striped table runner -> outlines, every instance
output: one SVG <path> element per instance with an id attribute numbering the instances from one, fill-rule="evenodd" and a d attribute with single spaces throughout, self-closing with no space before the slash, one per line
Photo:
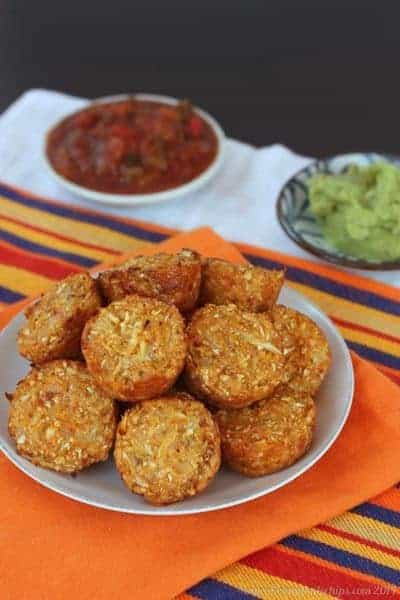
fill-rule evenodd
<path id="1" fill-rule="evenodd" d="M 400 598 L 400 487 L 397 486 L 368 502 L 311 530 L 302 531 L 241 560 L 210 577 L 179 596 L 179 600 L 195 598 L 210 600 L 243 600 L 252 598 L 279 599 L 297 599 L 350 598 L 381 595 L 387 598 Z M 172 231 L 154 225 L 71 207 L 40 198 L 0 184 L 0 308 L 43 290 L 53 281 L 84 268 L 90 268 L 101 262 L 111 262 L 120 254 L 133 251 L 143 245 L 156 243 L 171 235 Z M 351 348 L 372 362 L 395 382 L 400 383 L 400 290 L 332 268 L 251 246 L 236 244 L 251 263 L 266 267 L 286 267 L 288 283 L 321 306 L 339 328 Z"/>

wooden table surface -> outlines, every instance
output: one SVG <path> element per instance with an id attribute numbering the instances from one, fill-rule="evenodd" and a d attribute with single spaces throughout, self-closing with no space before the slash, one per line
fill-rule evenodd
<path id="1" fill-rule="evenodd" d="M 281 141 L 300 153 L 319 156 L 350 150 L 381 150 L 400 154 L 398 135 L 398 119 L 400 100 L 399 60 L 400 54 L 400 5 L 399 1 L 341 0 L 204 0 L 200 3 L 188 0 L 153 1 L 117 0 L 112 2 L 73 0 L 67 2 L 12 0 L 1 0 L 0 8 L 0 110 L 4 108 L 22 92 L 30 87 L 47 87 L 89 97 L 124 91 L 142 91 L 189 97 L 216 117 L 229 135 L 259 146 Z"/>

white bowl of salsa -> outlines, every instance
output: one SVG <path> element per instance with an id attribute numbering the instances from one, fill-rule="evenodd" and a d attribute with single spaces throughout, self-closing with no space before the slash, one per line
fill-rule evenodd
<path id="1" fill-rule="evenodd" d="M 164 96 L 148 94 L 128 94 L 102 98 L 89 103 L 86 107 L 61 119 L 46 134 L 43 150 L 44 161 L 50 175 L 62 186 L 86 199 L 107 204 L 124 205 L 147 204 L 171 200 L 196 191 L 210 181 L 222 164 L 223 159 L 225 135 L 218 123 L 207 113 L 188 102 Z"/>

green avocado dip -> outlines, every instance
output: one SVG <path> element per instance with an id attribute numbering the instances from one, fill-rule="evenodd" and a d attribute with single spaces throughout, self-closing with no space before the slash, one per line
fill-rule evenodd
<path id="1" fill-rule="evenodd" d="M 315 215 L 326 239 L 344 254 L 365 259 L 384 261 L 400 258 L 400 169 L 389 163 L 380 162 L 364 167 L 351 165 L 345 173 L 334 175 L 321 174 L 313 176 L 309 182 L 309 195 L 311 212 Z"/>

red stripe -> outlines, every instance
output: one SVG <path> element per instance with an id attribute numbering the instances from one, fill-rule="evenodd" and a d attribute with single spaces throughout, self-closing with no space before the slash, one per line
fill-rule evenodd
<path id="1" fill-rule="evenodd" d="M 395 384 L 400 385 L 400 376 L 395 375 L 390 373 L 384 373 L 385 375 L 386 376 L 394 382 Z"/>
<path id="2" fill-rule="evenodd" d="M 260 570 L 268 574 L 295 582 L 321 591 L 341 599 L 347 600 L 357 593 L 365 590 L 364 595 L 369 597 L 377 595 L 377 589 L 382 590 L 382 596 L 391 600 L 398 600 L 400 596 L 389 588 L 380 584 L 356 577 L 332 568 L 328 565 L 322 566 L 296 555 L 279 550 L 279 546 L 272 546 L 242 559 L 241 563 Z"/>
<path id="3" fill-rule="evenodd" d="M 400 338 L 396 337 L 362 325 L 332 316 L 330 314 L 330 319 L 339 325 L 370 334 L 376 337 L 397 343 L 400 343 Z"/>
<path id="4" fill-rule="evenodd" d="M 373 362 L 374 366 L 384 374 L 384 375 L 393 380 L 393 382 L 399 385 L 400 385 L 400 373 L 396 371 L 395 370 L 380 364 Z"/>
<path id="5" fill-rule="evenodd" d="M 384 373 L 384 375 L 393 381 L 396 385 L 400 385 L 400 376 L 396 375 L 393 375 L 393 373 Z"/>
<path id="6" fill-rule="evenodd" d="M 0 241 L 0 262 L 3 264 L 23 269 L 56 280 L 61 279 L 72 273 L 80 272 L 82 269 L 75 265 L 52 258 L 45 258 L 36 254 L 20 249 Z"/>
<path id="7" fill-rule="evenodd" d="M 322 525 L 317 526 L 317 529 L 331 533 L 339 537 L 360 543 L 363 545 L 365 545 L 396 557 L 400 557 L 400 550 L 396 550 L 388 547 L 381 544 L 368 539 L 364 538 L 352 533 L 347 532 L 325 524 L 320 524 Z"/>
<path id="8" fill-rule="evenodd" d="M 101 251 L 105 252 L 112 255 L 120 255 L 120 252 L 102 246 L 80 241 L 62 234 L 53 232 L 24 221 L 19 220 L 8 216 L 0 215 L 0 218 L 35 231 L 45 234 L 60 240 L 74 243 L 76 245 Z"/>

